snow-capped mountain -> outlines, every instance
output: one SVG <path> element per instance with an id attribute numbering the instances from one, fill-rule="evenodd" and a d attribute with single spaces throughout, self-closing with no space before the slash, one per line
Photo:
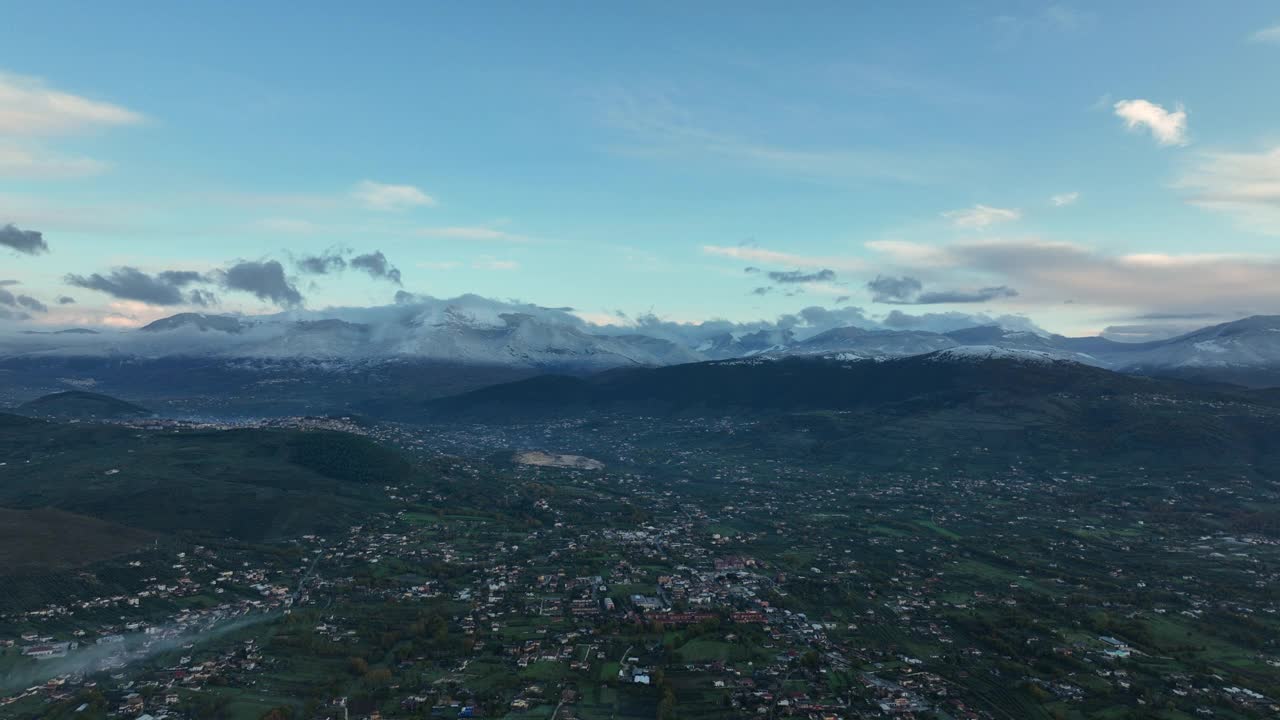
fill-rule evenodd
<path id="1" fill-rule="evenodd" d="M 944 332 L 855 327 L 818 328 L 762 324 L 673 331 L 670 325 L 601 326 L 588 323 L 562 309 L 514 304 L 469 295 L 449 300 L 424 299 L 382 307 L 297 311 L 254 317 L 185 313 L 163 318 L 136 330 L 87 333 L 22 333 L 0 338 L 0 358 L 79 357 L 149 360 L 165 358 L 204 358 L 262 364 L 299 362 L 322 363 L 332 368 L 394 362 L 432 362 L 551 371 L 585 372 L 621 367 L 672 365 L 710 360 L 839 355 L 849 360 L 909 357 L 958 348 L 982 348 L 965 354 L 1015 351 L 1133 373 L 1233 382 L 1253 386 L 1280 385 L 1280 316 L 1258 316 L 1205 328 L 1176 338 L 1148 343 L 1122 343 L 1100 338 L 1074 338 L 989 325 Z"/>

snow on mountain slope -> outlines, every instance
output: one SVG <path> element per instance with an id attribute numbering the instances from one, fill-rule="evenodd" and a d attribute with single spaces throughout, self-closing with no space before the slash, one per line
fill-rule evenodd
<path id="1" fill-rule="evenodd" d="M 424 298 L 382 307 L 297 310 L 255 317 L 184 313 L 158 320 L 138 330 L 101 330 L 96 333 L 16 333 L 0 338 L 0 357 L 69 357 L 124 358 L 209 357 L 253 363 L 318 362 L 330 367 L 410 360 L 530 368 L 594 370 L 631 366 L 655 366 L 737 358 L 801 356 L 838 357 L 847 362 L 904 357 L 956 350 L 944 358 L 1003 357 L 1043 357 L 1144 374 L 1164 374 L 1265 386 L 1280 375 L 1280 316 L 1258 316 L 1205 328 L 1177 338 L 1149 343 L 1121 343 L 1099 338 L 1070 338 L 987 325 L 941 333 L 846 326 L 804 335 L 806 328 L 763 324 L 739 325 L 718 321 L 686 335 L 654 324 L 600 327 L 580 320 L 563 308 L 545 308 L 466 295 L 447 300 Z"/>

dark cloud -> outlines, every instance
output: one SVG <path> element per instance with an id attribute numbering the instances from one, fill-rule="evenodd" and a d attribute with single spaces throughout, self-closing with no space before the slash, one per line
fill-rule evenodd
<path id="1" fill-rule="evenodd" d="M 397 304 L 412 304 L 418 301 L 419 296 L 414 293 L 403 290 L 398 290 L 394 296 L 394 302 Z"/>
<path id="2" fill-rule="evenodd" d="M 49 308 L 40 301 L 28 295 L 20 295 L 15 298 L 18 305 L 34 312 L 47 313 Z"/>
<path id="3" fill-rule="evenodd" d="M 190 284 L 200 282 L 206 282 L 205 276 L 200 273 L 193 271 L 163 271 L 157 274 L 157 278 L 163 282 L 178 287 L 184 287 Z"/>
<path id="4" fill-rule="evenodd" d="M 399 270 L 391 265 L 385 256 L 380 250 L 375 252 L 356 256 L 349 263 L 352 268 L 363 270 L 376 279 L 385 279 L 397 285 L 401 285 L 401 274 Z"/>
<path id="5" fill-rule="evenodd" d="M 756 274 L 761 272 L 760 268 L 752 266 L 744 267 L 744 273 L 749 274 Z"/>
<path id="6" fill-rule="evenodd" d="M 63 279 L 69 285 L 102 292 L 117 298 L 164 306 L 184 304 L 182 288 L 193 283 L 205 281 L 205 277 L 199 273 L 191 271 L 164 271 L 155 275 L 148 274 L 133 267 L 126 266 L 113 269 L 108 275 L 96 273 L 86 276 L 70 274 Z"/>
<path id="7" fill-rule="evenodd" d="M 889 276 L 878 276 L 866 284 L 867 289 L 871 291 L 873 296 L 873 302 L 887 302 L 891 303 L 908 301 L 922 291 L 923 285 L 918 279 L 908 276 L 897 278 Z"/>
<path id="8" fill-rule="evenodd" d="M 7 279 L 4 280 L 0 280 L 0 287 L 4 287 L 22 284 L 19 280 Z"/>
<path id="9" fill-rule="evenodd" d="M 299 271 L 307 274 L 318 275 L 324 275 L 333 272 L 340 272 L 346 269 L 348 263 L 343 256 L 335 251 L 315 256 L 304 256 L 296 261 Z"/>
<path id="10" fill-rule="evenodd" d="M 872 292 L 874 302 L 887 304 L 916 305 L 959 303 L 979 303 L 1001 298 L 1018 296 L 1017 290 L 1006 286 L 987 287 L 974 290 L 958 290 L 924 291 L 922 281 L 910 276 L 895 277 L 889 276 L 878 276 L 873 280 L 868 282 L 866 288 Z"/>
<path id="11" fill-rule="evenodd" d="M 206 307 L 218 304 L 217 298 L 215 294 L 207 290 L 197 288 L 189 291 L 187 295 L 190 304 Z"/>
<path id="12" fill-rule="evenodd" d="M 768 277 L 773 281 L 780 284 L 789 284 L 819 282 L 827 282 L 834 281 L 836 277 L 836 273 L 832 270 L 828 269 L 822 269 L 815 272 L 809 273 L 801 271 L 772 271 L 768 273 Z"/>
<path id="13" fill-rule="evenodd" d="M 303 304 L 303 296 L 285 275 L 283 267 L 278 261 L 243 261 L 233 265 L 220 273 L 221 285 L 227 289 L 248 292 L 263 300 L 282 306 L 290 307 Z"/>
<path id="14" fill-rule="evenodd" d="M 18 252 L 30 255 L 35 255 L 49 252 L 49 248 L 41 232 L 30 230 L 22 230 L 11 224 L 7 224 L 0 228 L 0 247 L 7 247 Z"/>
<path id="15" fill-rule="evenodd" d="M 762 296 L 771 293 L 775 288 L 767 286 L 761 286 L 763 287 L 758 287 L 752 290 L 750 294 Z"/>
<path id="16" fill-rule="evenodd" d="M 835 304 L 842 304 L 850 301 L 850 296 L 844 295 L 845 296 L 840 296 L 835 299 Z"/>
<path id="17" fill-rule="evenodd" d="M 47 306 L 38 300 L 28 295 L 16 295 L 0 286 L 0 307 L 0 319 L 13 320 L 25 320 L 31 318 L 27 310 L 43 313 L 48 311 Z"/>
<path id="18" fill-rule="evenodd" d="M 1018 297 L 1018 291 L 1008 286 L 993 286 L 970 291 L 961 291 L 957 290 L 926 292 L 918 296 L 913 304 L 979 303 L 1001 298 Z"/>
<path id="19" fill-rule="evenodd" d="M 64 295 L 57 298 L 57 304 L 62 305 L 76 304 L 76 300 L 69 296 Z"/>

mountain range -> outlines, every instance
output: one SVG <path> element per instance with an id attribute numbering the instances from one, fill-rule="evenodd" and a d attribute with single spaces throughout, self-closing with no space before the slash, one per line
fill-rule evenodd
<path id="1" fill-rule="evenodd" d="M 585 375 L 619 368 L 660 367 L 724 360 L 838 355 L 845 362 L 911 357 L 957 348 L 989 348 L 1025 352 L 1125 373 L 1258 388 L 1280 386 L 1280 316 L 1256 316 L 1209 327 L 1167 340 L 1130 344 L 1099 337 L 1069 337 L 1020 328 L 985 325 L 940 331 L 843 325 L 823 327 L 784 324 L 676 326 L 672 324 L 592 325 L 562 310 L 518 305 L 467 296 L 380 307 L 289 312 L 265 317 L 185 313 L 163 318 L 137 329 L 118 331 L 24 333 L 0 337 L 0 401 L 15 405 L 36 396 L 67 389 L 94 390 L 144 399 L 184 396 L 276 406 L 287 400 L 301 409 L 312 408 L 322 394 L 336 408 L 448 396 L 546 373 Z"/>

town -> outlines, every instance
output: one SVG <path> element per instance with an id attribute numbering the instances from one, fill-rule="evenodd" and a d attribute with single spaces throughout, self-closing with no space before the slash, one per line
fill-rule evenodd
<path id="1" fill-rule="evenodd" d="M 545 423 L 534 426 L 426 428 L 299 417 L 267 424 L 362 433 L 435 468 L 422 482 L 382 486 L 386 509 L 339 534 L 307 534 L 270 544 L 167 538 L 81 575 L 72 599 L 54 600 L 51 591 L 8 592 L 0 619 L 1 715 L 15 717 L 244 718 L 544 717 L 1065 718 L 1094 716 L 1260 718 L 1280 713 L 1280 595 L 1280 541 L 1241 519 L 1238 527 L 1220 527 L 1219 509 L 1199 497 L 1188 511 L 1189 493 L 1210 493 L 1231 507 L 1276 501 L 1242 480 L 1223 478 L 1206 488 L 1152 475 L 1123 478 L 1127 494 L 1107 492 L 1119 478 L 962 462 L 872 473 L 699 448 L 711 438 L 728 441 L 751 432 L 751 422 L 717 419 Z M 522 461 L 512 449 L 538 447 L 574 456 L 573 462 Z M 146 432 L 186 432 L 189 426 L 147 420 Z"/>

